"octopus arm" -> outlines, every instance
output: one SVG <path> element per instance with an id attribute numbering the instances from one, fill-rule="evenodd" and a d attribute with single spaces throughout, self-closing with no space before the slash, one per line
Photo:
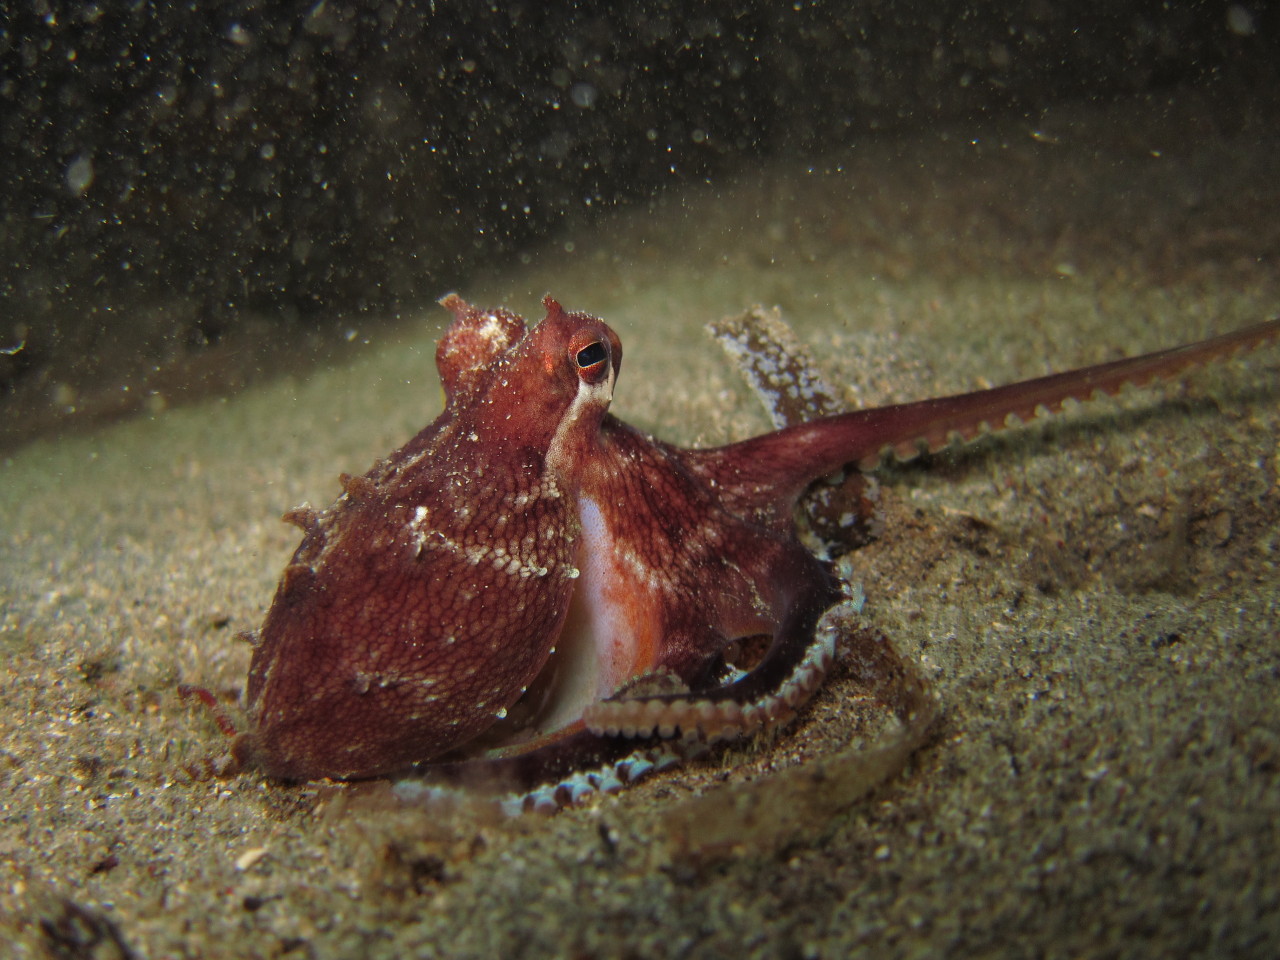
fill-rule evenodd
<path id="1" fill-rule="evenodd" d="M 840 627 L 827 615 L 840 605 L 841 594 L 837 583 L 814 557 L 803 555 L 804 571 L 796 570 L 783 591 L 781 606 L 785 609 L 769 647 L 761 661 L 741 678 L 714 688 L 638 697 L 624 695 L 592 703 L 583 714 L 588 729 L 602 736 L 679 738 L 709 743 L 733 739 L 787 722 L 819 687 L 834 657 Z"/>
<path id="2" fill-rule="evenodd" d="M 987 433 L 1015 426 L 1041 414 L 1058 412 L 1067 400 L 1086 400 L 1113 395 L 1126 385 L 1141 387 L 1157 380 L 1173 378 L 1194 367 L 1245 350 L 1253 349 L 1280 338 L 1280 320 L 1272 320 L 1192 344 L 1020 382 L 996 388 L 858 411 L 823 418 L 702 453 L 702 469 L 749 497 L 756 490 L 760 509 L 790 507 L 809 483 L 851 462 L 872 470 L 886 454 L 907 461 L 921 452 L 936 452 L 954 441 L 967 442 Z"/>

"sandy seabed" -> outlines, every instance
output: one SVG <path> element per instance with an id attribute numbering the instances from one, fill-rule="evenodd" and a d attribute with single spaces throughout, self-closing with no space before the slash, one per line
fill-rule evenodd
<path id="1" fill-rule="evenodd" d="M 741 746 L 558 815 L 496 823 L 463 810 L 447 816 L 353 801 L 342 784 L 278 785 L 254 775 L 195 782 L 183 768 L 224 746 L 206 713 L 174 695 L 178 682 L 242 689 L 250 650 L 234 636 L 258 625 L 299 533 L 276 518 L 296 503 L 332 501 L 339 471 L 359 473 L 430 420 L 441 403 L 432 359 L 443 311 L 392 332 L 353 330 L 349 362 L 236 395 L 22 448 L 0 466 L 0 939 L 14 956 L 272 957 L 535 957 L 1278 956 L 1280 948 L 1280 455 L 1280 349 L 1273 347 L 1160 387 L 922 461 L 881 470 L 888 521 L 883 537 L 850 559 L 867 596 L 865 614 L 928 678 L 939 712 L 925 743 L 888 777 L 841 794 L 823 776 L 809 776 L 815 814 L 802 821 L 740 802 L 756 788 L 839 756 L 880 749 L 841 666 L 799 720 L 778 736 Z M 1101 108 L 1059 108 L 1033 121 L 874 139 L 815 163 L 780 164 L 730 184 L 690 189 L 567 235 L 457 292 L 535 316 L 543 292 L 608 319 L 626 346 L 614 412 L 670 441 L 710 445 L 764 430 L 765 416 L 702 325 L 755 304 L 777 305 L 851 403 L 867 405 L 966 390 L 1185 342 L 1275 315 L 1280 303 L 1280 197 L 1275 116 L 1192 92 Z M 732 844 L 700 839 L 729 823 Z"/>

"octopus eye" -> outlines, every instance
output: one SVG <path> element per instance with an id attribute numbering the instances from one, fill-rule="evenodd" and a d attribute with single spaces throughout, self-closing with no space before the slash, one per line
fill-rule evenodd
<path id="1" fill-rule="evenodd" d="M 596 341 L 577 352 L 575 359 L 579 368 L 584 371 L 591 367 L 604 361 L 607 357 L 607 350 L 602 342 Z"/>

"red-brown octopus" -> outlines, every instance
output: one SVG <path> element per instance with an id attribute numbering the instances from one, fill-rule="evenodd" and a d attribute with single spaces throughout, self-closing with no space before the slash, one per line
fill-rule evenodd
<path id="1" fill-rule="evenodd" d="M 801 544 L 793 515 L 799 498 L 816 481 L 852 464 L 870 470 L 886 452 L 904 459 L 1062 405 L 1169 375 L 1280 336 L 1277 319 L 1188 346 L 956 396 L 838 414 L 819 384 L 785 357 L 786 328 L 756 315 L 719 331 L 773 407 L 777 431 L 716 449 L 686 450 L 661 442 L 608 414 L 623 355 L 618 337 L 603 321 L 545 298 L 546 318 L 533 329 L 508 309 L 476 309 L 452 295 L 441 301 L 455 316 L 435 354 L 447 401 L 437 420 L 361 477 L 341 476 L 343 494 L 326 510 L 302 506 L 284 516 L 305 531 L 255 641 L 247 688 L 250 728 L 232 744 L 234 763 L 286 780 L 367 778 L 418 771 L 397 788 L 406 798 L 479 782 L 508 809 L 552 809 L 598 790 L 607 792 L 715 742 L 746 736 L 789 720 L 820 686 L 857 609 L 832 569 Z M 826 512 L 846 529 L 872 522 L 871 493 L 855 472 L 851 491 Z M 744 672 L 725 663 L 734 640 L 771 637 L 759 659 Z"/>

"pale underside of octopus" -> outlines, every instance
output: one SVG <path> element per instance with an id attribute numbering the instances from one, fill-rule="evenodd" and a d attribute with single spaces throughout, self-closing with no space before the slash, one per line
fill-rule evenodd
<path id="1" fill-rule="evenodd" d="M 234 763 L 285 780 L 406 776 L 395 787 L 402 799 L 430 801 L 453 789 L 488 798 L 508 810 L 548 810 L 632 783 L 648 772 L 787 722 L 815 694 L 837 654 L 906 727 L 920 731 L 931 705 L 920 681 L 883 637 L 859 627 L 856 592 L 800 541 L 795 510 L 803 495 L 806 542 L 846 550 L 873 536 L 878 519 L 870 471 L 886 454 L 905 459 L 1058 410 L 1065 401 L 1115 393 L 1272 340 L 1280 334 L 1276 320 L 1187 346 L 956 396 L 843 413 L 782 321 L 757 310 L 713 328 L 770 410 L 776 431 L 716 449 L 688 450 L 665 444 L 608 414 L 621 361 L 621 343 L 604 322 L 546 299 L 547 317 L 532 330 L 506 309 L 480 310 L 451 295 L 441 302 L 455 315 L 436 352 L 447 405 L 438 419 L 362 477 L 342 476 L 343 493 L 329 509 L 297 508 L 285 516 L 305 531 L 255 642 L 247 693 L 250 727 L 233 744 Z"/>

